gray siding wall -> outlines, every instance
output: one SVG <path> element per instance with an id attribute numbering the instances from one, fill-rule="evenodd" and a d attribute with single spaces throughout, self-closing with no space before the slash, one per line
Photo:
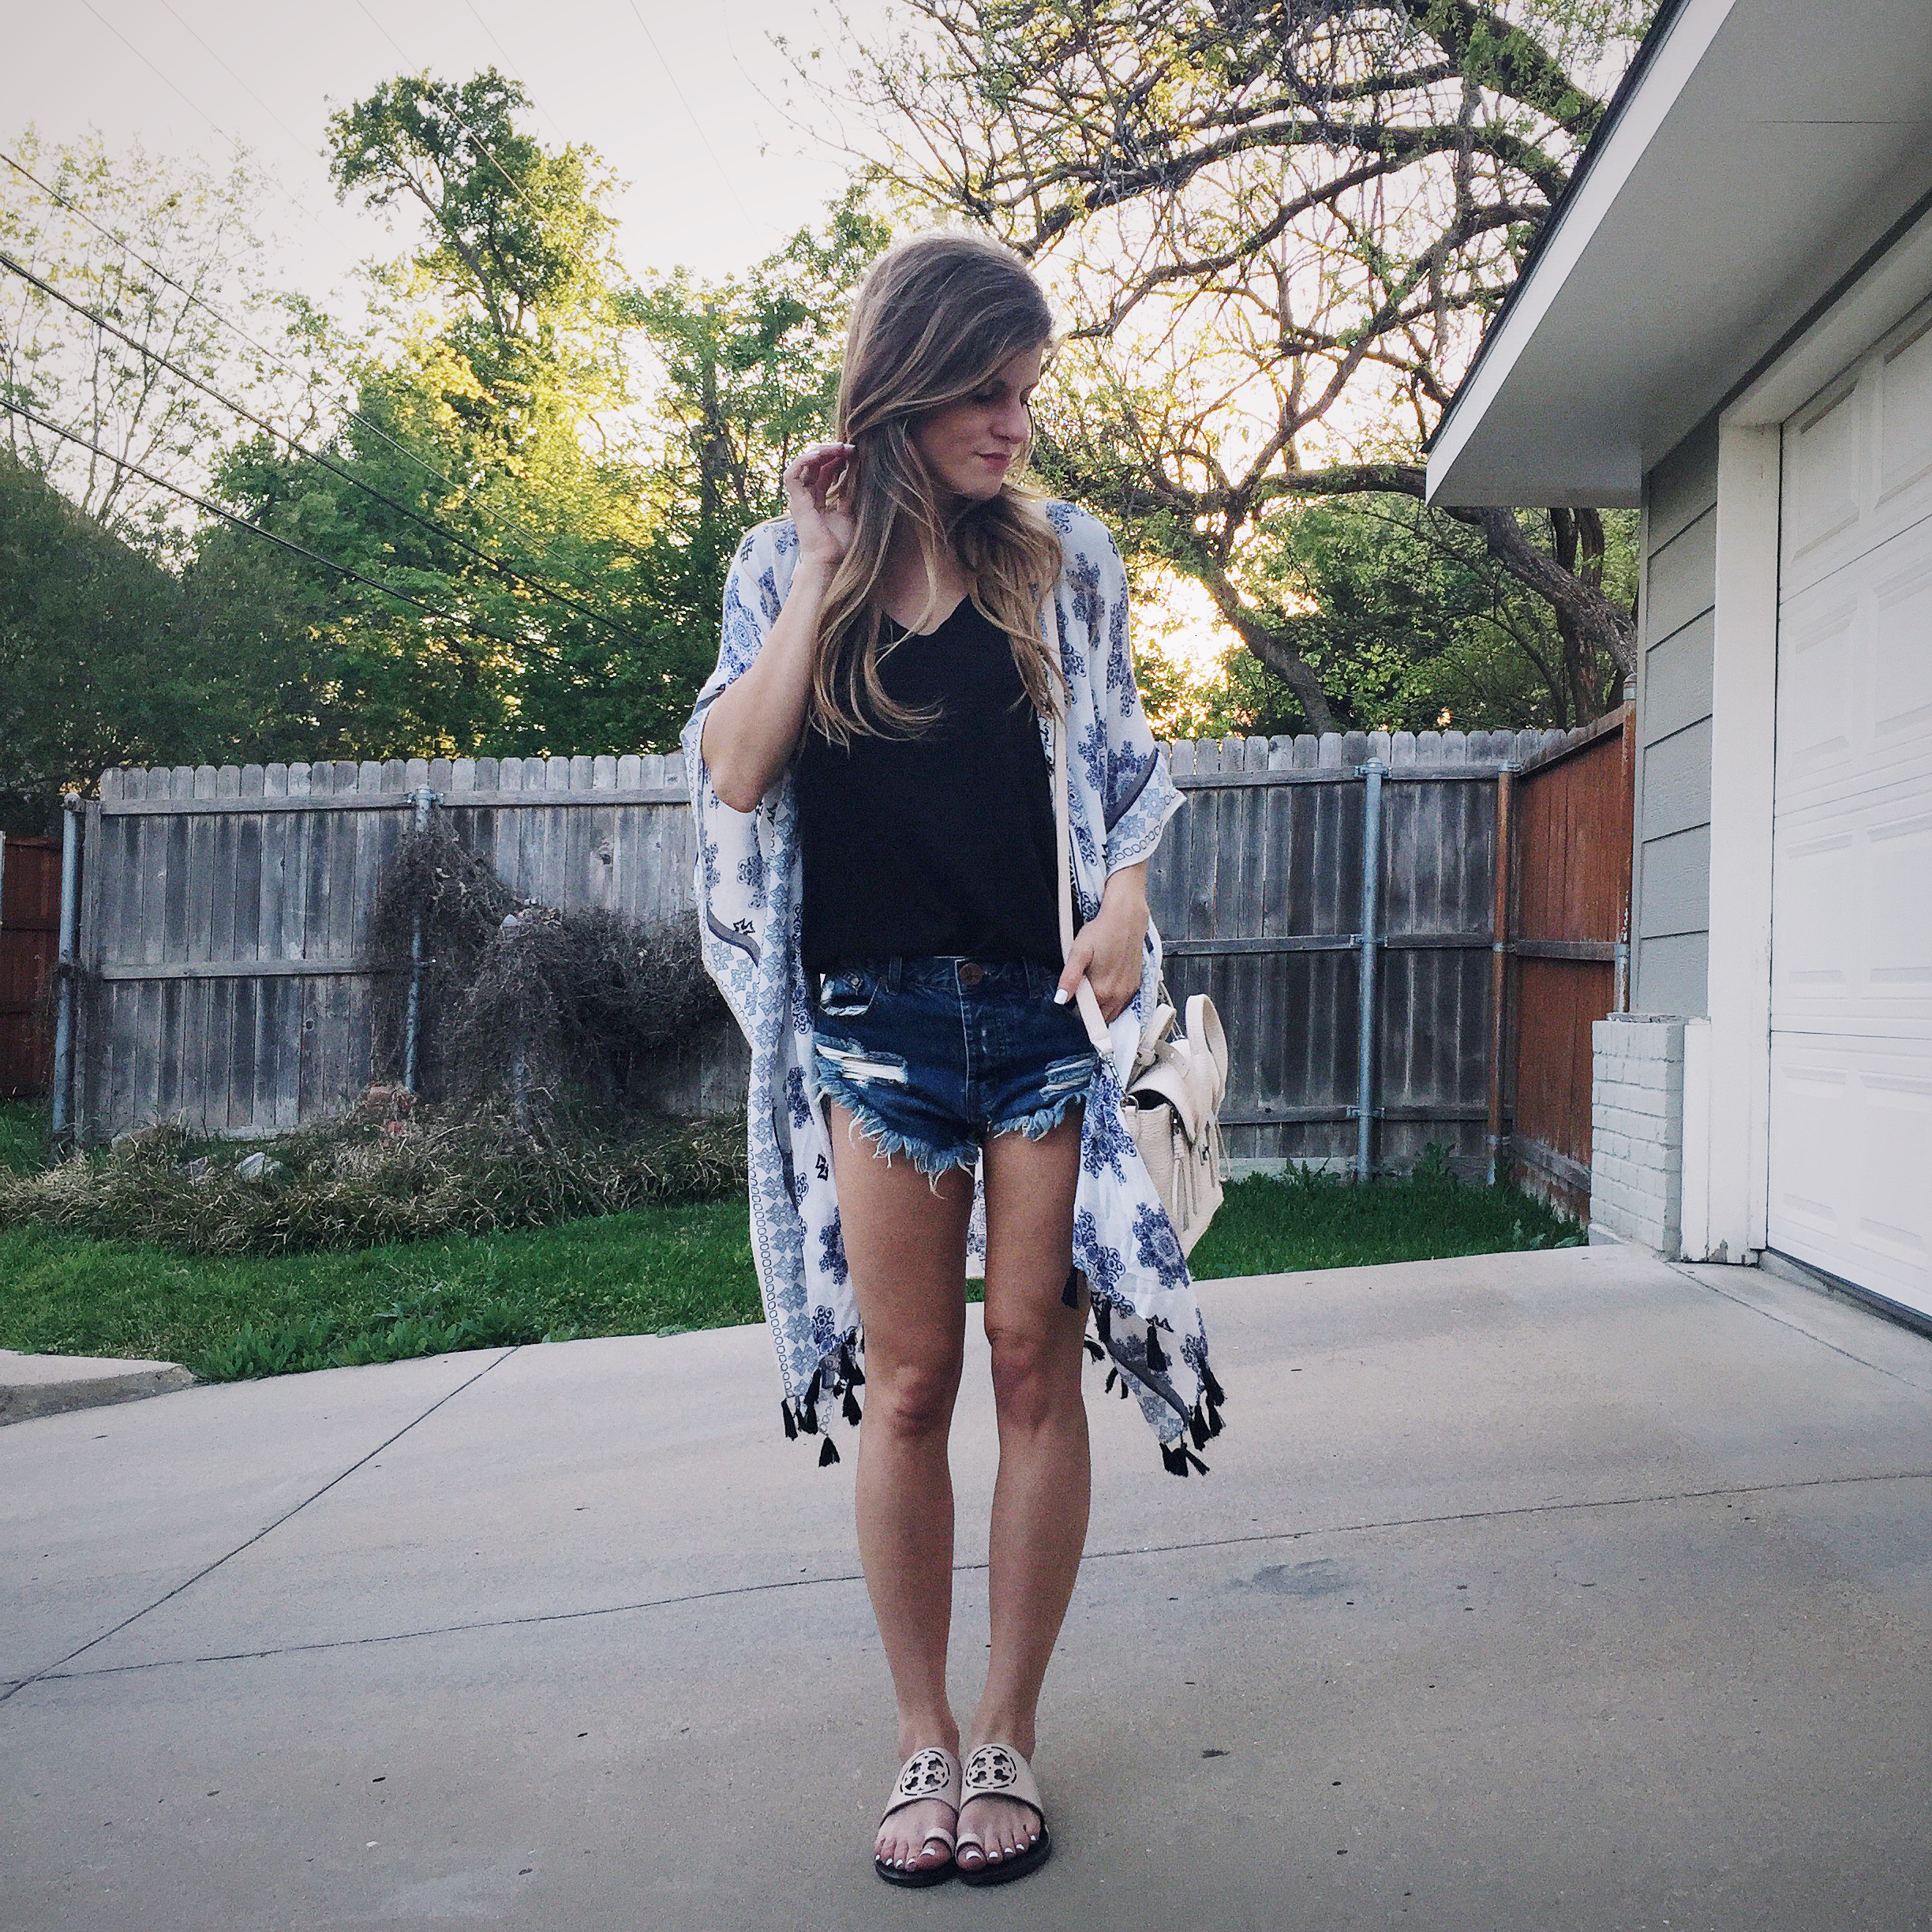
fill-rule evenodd
<path id="1" fill-rule="evenodd" d="M 1638 679 L 1638 745 L 1631 1002 L 1634 1012 L 1695 1017 L 1707 1013 L 1710 749 L 1718 435 L 1714 417 L 1708 419 L 1654 468 L 1646 479 L 1642 651 Z"/>

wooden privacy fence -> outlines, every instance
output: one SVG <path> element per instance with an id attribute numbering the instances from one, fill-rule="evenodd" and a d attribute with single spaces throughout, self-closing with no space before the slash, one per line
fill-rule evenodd
<path id="1" fill-rule="evenodd" d="M 691 913 L 693 845 L 680 754 L 648 757 L 365 762 L 109 771 L 86 812 L 74 1115 L 79 1136 L 96 1140 L 159 1120 L 179 1120 L 193 1129 L 247 1137 L 281 1132 L 327 1116 L 353 1101 L 370 1082 L 377 976 L 395 966 L 369 956 L 369 927 L 384 863 L 415 819 L 424 788 L 456 831 L 519 896 L 566 909 L 597 905 L 641 921 Z M 703 1114 L 743 1099 L 722 1035 L 661 1072 L 651 1097 L 666 1106 Z"/>
<path id="2" fill-rule="evenodd" d="M 53 975 L 59 911 L 60 853 L 55 842 L 47 837 L 0 836 L 0 1099 L 37 1096 L 47 1091 L 53 1047 L 43 994 Z"/>
<path id="3" fill-rule="evenodd" d="M 680 754 L 661 756 L 402 762 L 110 771 L 85 811 L 73 1086 L 77 1131 L 95 1142 L 159 1119 L 239 1136 L 285 1131 L 350 1103 L 370 1080 L 376 978 L 399 968 L 369 956 L 367 931 L 383 868 L 429 793 L 435 811 L 522 897 L 567 910 L 597 905 L 638 920 L 692 917 L 694 833 Z M 1235 1170 L 1292 1160 L 1404 1167 L 1433 1141 L 1472 1167 L 1485 1162 L 1498 1037 L 1492 1023 L 1500 773 L 1567 743 L 1559 732 L 1309 735 L 1171 743 L 1167 754 L 1189 806 L 1173 819 L 1149 868 L 1149 897 L 1175 999 L 1207 990 L 1226 1021 L 1233 1061 L 1222 1124 Z M 711 1114 L 743 1105 L 747 1050 L 721 1003 L 717 1028 L 652 1071 L 646 1099 L 677 1112 Z"/>
<path id="4" fill-rule="evenodd" d="M 1590 1188 L 1593 1023 L 1627 1005 L 1634 751 L 1634 710 L 1627 705 L 1527 759 L 1500 781 L 1499 808 L 1505 863 L 1500 871 L 1499 905 L 1507 946 L 1507 982 L 1502 987 L 1503 1049 L 1495 1058 L 1498 1138 L 1507 1119 L 1507 1151 L 1518 1179 L 1579 1218 L 1587 1217 Z"/>

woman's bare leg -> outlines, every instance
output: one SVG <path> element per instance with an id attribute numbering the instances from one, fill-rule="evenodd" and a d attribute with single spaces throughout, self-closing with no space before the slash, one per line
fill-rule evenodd
<path id="1" fill-rule="evenodd" d="M 1015 1131 L 989 1137 L 984 1149 L 988 1244 L 985 1323 L 990 1346 L 1001 1451 L 990 1538 L 990 1657 L 986 1687 L 971 1728 L 971 1742 L 1007 1741 L 1032 1758 L 1038 1698 L 1077 1574 L 1088 1519 L 1091 1461 L 1080 1371 L 1087 1296 L 1077 1309 L 1065 1307 L 1061 1295 L 1071 1264 L 1071 1232 L 1080 1136 L 1081 1111 L 1075 1107 L 1051 1133 L 1035 1141 Z M 1032 1810 L 1008 1799 L 974 1799 L 960 1822 L 980 1834 L 990 1860 L 1023 1848 L 1038 1832 Z M 960 1860 L 970 1870 L 982 1861 L 970 1847 Z"/>
<path id="2" fill-rule="evenodd" d="M 964 1350 L 965 1239 L 974 1192 L 971 1170 L 955 1168 L 931 1181 L 902 1154 L 882 1159 L 848 1109 L 827 1099 L 845 1256 L 865 1335 L 865 1385 L 856 1481 L 856 1507 L 860 1559 L 895 1687 L 900 1758 L 930 1745 L 957 1750 L 960 1739 L 945 1683 L 954 1557 L 953 1493 L 946 1450 Z M 934 1800 L 901 1807 L 881 1825 L 875 1854 L 888 1863 L 920 1866 L 945 1863 L 944 1848 L 922 1843 L 930 1827 L 955 1825 L 949 1807 Z"/>

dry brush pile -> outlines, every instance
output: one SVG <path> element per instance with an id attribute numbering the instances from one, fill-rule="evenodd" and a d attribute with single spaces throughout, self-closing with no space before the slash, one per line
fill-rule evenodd
<path id="1" fill-rule="evenodd" d="M 399 967 L 407 964 L 419 920 L 424 960 L 419 1013 L 418 1101 L 393 1085 L 372 1088 L 364 1103 L 341 1117 L 253 1146 L 202 1138 L 164 1124 L 24 1176 L 0 1176 L 0 1226 L 28 1222 L 212 1254 L 264 1254 L 368 1246 L 448 1234 L 542 1225 L 664 1202 L 712 1199 L 745 1185 L 744 1115 L 690 1119 L 652 1112 L 638 1095 L 650 1062 L 715 1027 L 727 1010 L 702 963 L 689 918 L 641 927 L 600 910 L 566 912 L 521 900 L 444 824 L 406 838 L 387 871 L 373 915 L 373 949 Z M 393 1081 L 402 1069 L 409 975 L 385 973 L 375 1019 L 375 1065 Z"/>

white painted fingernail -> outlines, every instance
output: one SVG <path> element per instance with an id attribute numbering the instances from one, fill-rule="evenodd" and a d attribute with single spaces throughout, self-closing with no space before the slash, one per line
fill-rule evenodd
<path id="1" fill-rule="evenodd" d="M 1056 989 L 1054 997 L 1054 1003 L 1058 1005 L 1065 1005 L 1069 996 L 1066 990 L 1062 987 Z"/>

